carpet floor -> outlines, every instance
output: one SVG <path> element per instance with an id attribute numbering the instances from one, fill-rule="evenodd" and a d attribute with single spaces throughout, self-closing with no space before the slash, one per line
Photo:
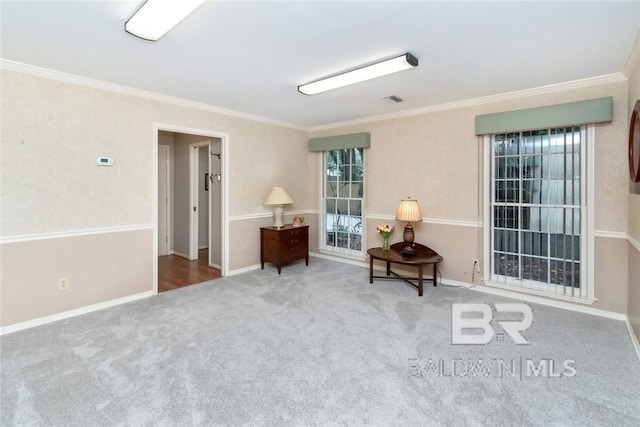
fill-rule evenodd
<path id="1" fill-rule="evenodd" d="M 507 334 L 484 345 L 451 345 L 452 303 L 496 303 L 517 301 L 460 288 L 428 285 L 421 299 L 415 289 L 399 281 L 368 282 L 367 269 L 313 257 L 308 267 L 299 262 L 284 268 L 279 276 L 273 266 L 165 293 L 142 300 L 0 337 L 1 422 L 2 426 L 183 426 L 196 425 L 393 426 L 455 425 L 460 426 L 640 426 L 640 365 L 623 322 L 532 304 L 533 324 L 523 333 L 530 344 L 517 346 Z"/>

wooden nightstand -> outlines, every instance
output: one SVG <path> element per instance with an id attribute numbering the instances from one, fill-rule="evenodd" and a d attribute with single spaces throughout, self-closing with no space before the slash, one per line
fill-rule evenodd
<path id="1" fill-rule="evenodd" d="M 271 227 L 260 227 L 261 252 L 261 266 L 264 270 L 264 262 L 273 262 L 277 267 L 278 273 L 281 274 L 281 267 L 294 261 L 304 258 L 307 266 L 309 261 L 308 240 L 308 234 L 309 226 L 304 225 L 295 227 L 291 224 L 286 224 L 282 229 L 278 229 Z"/>

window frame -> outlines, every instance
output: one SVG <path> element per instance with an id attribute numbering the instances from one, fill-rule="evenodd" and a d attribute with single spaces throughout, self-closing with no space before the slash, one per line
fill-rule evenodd
<path id="1" fill-rule="evenodd" d="M 362 187 L 361 210 L 361 237 L 360 250 L 345 248 L 340 248 L 336 246 L 327 245 L 326 241 L 327 225 L 326 215 L 327 203 L 326 193 L 327 177 L 326 170 L 327 158 L 329 151 L 341 151 L 335 150 L 322 151 L 319 161 L 319 172 L 320 192 L 319 190 L 320 205 L 318 234 L 319 240 L 319 252 L 324 254 L 352 259 L 360 261 L 365 260 L 366 248 L 366 174 L 366 150 L 362 147 L 346 148 L 353 151 L 362 148 Z M 348 199 L 353 200 L 350 196 Z"/>
<path id="2" fill-rule="evenodd" d="M 579 204 L 581 211 L 580 231 L 581 239 L 580 251 L 581 249 L 580 264 L 581 282 L 579 295 L 565 295 L 566 285 L 551 285 L 546 289 L 539 289 L 517 285 L 522 280 L 514 279 L 508 283 L 497 282 L 494 278 L 492 263 L 493 262 L 494 234 L 493 230 L 494 218 L 493 210 L 494 182 L 493 140 L 495 134 L 479 136 L 483 151 L 483 182 L 482 186 L 483 194 L 483 282 L 489 286 L 576 302 L 590 304 L 597 300 L 594 295 L 594 208 L 595 178 L 594 174 L 595 154 L 595 128 L 593 124 L 580 126 L 581 144 L 581 175 L 580 184 L 582 197 Z M 556 287 L 555 291 L 550 289 Z"/>

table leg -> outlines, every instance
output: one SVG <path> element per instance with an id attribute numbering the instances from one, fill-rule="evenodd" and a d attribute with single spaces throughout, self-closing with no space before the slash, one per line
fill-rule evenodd
<path id="1" fill-rule="evenodd" d="M 370 276 L 370 284 L 374 283 L 373 282 L 373 262 L 374 260 L 372 256 L 370 256 L 370 270 L 369 268 Z"/>
<path id="2" fill-rule="evenodd" d="M 386 275 L 389 276 L 391 275 L 390 264 L 390 263 L 388 260 L 386 263 Z"/>
<path id="3" fill-rule="evenodd" d="M 433 266 L 433 279 L 434 287 L 438 286 L 437 285 L 437 263 L 434 263 Z"/>
<path id="4" fill-rule="evenodd" d="M 419 296 L 423 296 L 423 265 L 420 265 L 418 269 L 418 288 Z"/>

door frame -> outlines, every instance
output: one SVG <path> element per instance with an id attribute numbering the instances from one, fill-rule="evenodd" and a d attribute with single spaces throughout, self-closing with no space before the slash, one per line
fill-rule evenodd
<path id="1" fill-rule="evenodd" d="M 172 202 L 171 195 L 171 182 L 172 178 L 171 173 L 171 147 L 164 145 L 158 145 L 158 152 L 161 148 L 166 151 L 166 157 L 167 161 L 165 166 L 166 168 L 166 181 L 163 183 L 166 188 L 166 211 L 166 222 L 165 226 L 166 232 L 166 246 L 167 250 L 165 255 L 171 254 L 173 249 L 172 245 L 171 232 L 171 228 L 173 213 L 170 207 Z"/>
<path id="2" fill-rule="evenodd" d="M 151 179 L 152 197 L 152 205 L 153 209 L 152 216 L 153 237 L 152 278 L 152 288 L 154 293 L 158 294 L 158 204 L 158 135 L 159 131 L 163 131 L 195 135 L 220 139 L 220 145 L 222 184 L 220 201 L 221 211 L 221 275 L 225 276 L 229 270 L 229 180 L 230 174 L 228 149 L 230 141 L 230 137 L 228 133 L 202 129 L 179 126 L 154 122 L 152 125 L 152 175 Z"/>

